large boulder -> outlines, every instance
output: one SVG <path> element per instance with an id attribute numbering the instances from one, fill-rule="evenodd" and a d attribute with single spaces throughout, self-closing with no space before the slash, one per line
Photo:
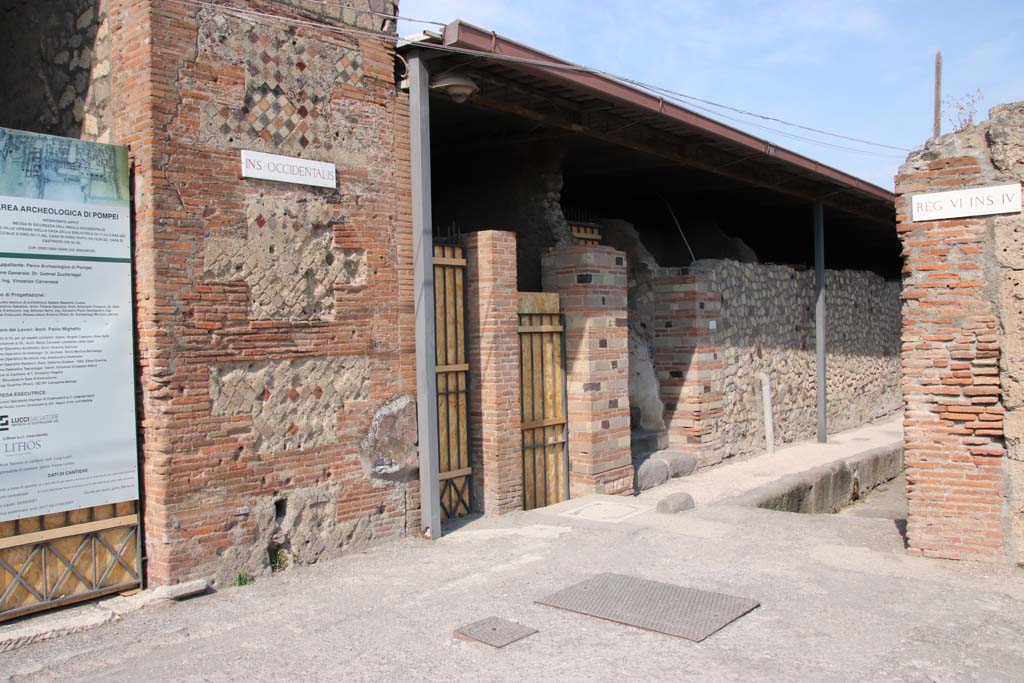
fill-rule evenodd
<path id="1" fill-rule="evenodd" d="M 670 473 L 668 465 L 664 461 L 653 458 L 649 458 L 639 465 L 636 469 L 636 490 L 643 491 L 664 484 L 669 478 Z"/>

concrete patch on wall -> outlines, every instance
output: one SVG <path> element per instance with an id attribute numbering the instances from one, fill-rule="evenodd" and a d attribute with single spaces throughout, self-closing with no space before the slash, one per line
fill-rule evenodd
<path id="1" fill-rule="evenodd" d="M 372 361 L 365 357 L 339 357 L 216 364 L 210 367 L 210 392 L 213 414 L 223 416 L 245 414 L 252 415 L 253 447 L 256 453 L 296 450 L 329 445 L 336 442 L 338 413 L 347 401 L 368 399 Z"/>
<path id="2" fill-rule="evenodd" d="M 343 221 L 337 206 L 316 198 L 291 196 L 284 198 L 250 195 L 246 202 L 246 234 L 244 238 L 209 238 L 205 246 L 205 278 L 222 281 L 246 281 L 250 290 L 249 309 L 251 318 L 261 320 L 328 320 L 333 319 L 335 288 L 339 286 L 360 286 L 367 280 L 364 249 L 334 249 L 333 224 Z"/>
<path id="3" fill-rule="evenodd" d="M 418 474 L 417 424 L 416 403 L 413 396 L 403 395 L 388 402 L 375 413 L 366 435 L 361 444 L 360 451 L 361 460 L 368 479 L 387 481 L 410 481 Z"/>

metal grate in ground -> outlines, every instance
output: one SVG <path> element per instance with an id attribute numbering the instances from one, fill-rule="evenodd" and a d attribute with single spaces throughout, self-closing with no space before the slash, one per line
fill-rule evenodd
<path id="1" fill-rule="evenodd" d="M 759 606 L 757 601 L 619 574 L 606 573 L 597 575 L 538 601 L 542 604 L 699 642 Z"/>
<path id="2" fill-rule="evenodd" d="M 455 635 L 461 638 L 475 640 L 495 647 L 500 648 L 522 639 L 537 632 L 537 630 L 499 617 L 492 616 L 462 627 L 456 630 Z"/>

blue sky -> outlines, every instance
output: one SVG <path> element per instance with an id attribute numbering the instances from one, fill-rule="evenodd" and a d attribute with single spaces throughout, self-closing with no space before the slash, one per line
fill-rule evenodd
<path id="1" fill-rule="evenodd" d="M 1024 7 L 1022 0 L 962 2 L 907 0 L 856 2 L 836 0 L 797 0 L 781 2 L 710 0 L 591 0 L 400 0 L 400 15 L 443 22 L 462 19 L 571 61 L 721 103 L 853 137 L 905 148 L 919 147 L 931 134 L 934 54 L 942 49 L 944 62 L 943 95 L 956 98 L 980 89 L 982 96 L 975 120 L 986 119 L 989 106 L 1024 99 Z M 725 120 L 729 124 L 889 189 L 904 152 L 866 148 L 887 156 L 869 156 L 796 141 L 762 129 Z M 766 122 L 744 120 L 845 146 L 865 147 Z M 424 26 L 401 21 L 399 31 L 404 36 L 422 30 Z M 943 133 L 952 129 L 943 116 Z"/>

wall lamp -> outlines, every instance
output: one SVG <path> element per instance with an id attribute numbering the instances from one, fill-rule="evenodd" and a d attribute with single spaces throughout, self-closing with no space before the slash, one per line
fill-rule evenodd
<path id="1" fill-rule="evenodd" d="M 471 96 L 479 91 L 479 86 L 472 79 L 465 75 L 458 73 L 449 73 L 441 75 L 434 79 L 430 86 L 432 90 L 436 90 L 446 93 L 455 103 L 463 103 Z"/>

